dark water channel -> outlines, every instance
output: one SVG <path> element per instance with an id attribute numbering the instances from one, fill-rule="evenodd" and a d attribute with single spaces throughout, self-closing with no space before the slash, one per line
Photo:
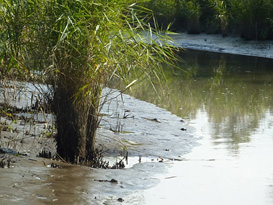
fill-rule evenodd
<path id="1" fill-rule="evenodd" d="M 187 71 L 190 77 L 186 79 L 184 71 L 167 71 L 168 89 L 158 91 L 160 99 L 156 95 L 147 84 L 144 89 L 134 89 L 133 95 L 141 99 L 158 105 L 185 119 L 188 124 L 197 128 L 197 135 L 201 136 L 200 145 L 193 149 L 191 153 L 185 156 L 185 160 L 181 162 L 174 162 L 167 177 L 163 177 L 160 184 L 144 193 L 144 197 L 147 204 L 218 204 L 273 204 L 273 84 L 273 60 L 259 58 L 192 51 L 188 51 L 181 54 L 184 61 L 180 67 Z"/>

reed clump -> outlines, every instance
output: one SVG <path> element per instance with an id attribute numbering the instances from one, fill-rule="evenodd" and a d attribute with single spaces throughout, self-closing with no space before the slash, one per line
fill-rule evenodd
<path id="1" fill-rule="evenodd" d="M 56 123 L 57 133 L 56 137 L 58 154 L 67 161 L 87 163 L 92 161 L 95 156 L 95 144 L 96 130 L 100 121 L 98 112 L 103 102 L 100 102 L 102 89 L 114 78 L 120 78 L 128 84 L 127 88 L 144 77 L 148 77 L 151 83 L 159 79 L 163 72 L 161 68 L 162 63 L 171 64 L 175 59 L 172 47 L 166 44 L 169 39 L 160 35 L 158 31 L 152 28 L 148 22 L 152 17 L 152 13 L 137 3 L 143 1 L 125 0 L 97 0 L 93 1 L 83 0 L 5 0 L 0 2 L 0 52 L 1 74 L 5 76 L 13 72 L 19 74 L 23 80 L 30 80 L 48 85 L 48 92 L 43 96 L 50 105 L 56 117 Z M 158 39 L 156 43 L 154 36 Z"/>

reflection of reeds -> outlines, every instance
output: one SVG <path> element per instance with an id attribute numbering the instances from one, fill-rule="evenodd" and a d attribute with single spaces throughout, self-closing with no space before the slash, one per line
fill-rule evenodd
<path id="1" fill-rule="evenodd" d="M 147 83 L 143 82 L 140 88 L 136 87 L 131 94 L 139 98 L 159 105 L 183 118 L 195 119 L 199 111 L 208 114 L 208 120 L 215 125 L 212 129 L 214 136 L 222 137 L 224 135 L 232 141 L 235 145 L 239 143 L 250 141 L 249 137 L 254 130 L 259 128 L 262 120 L 266 119 L 266 113 L 270 113 L 270 109 L 272 109 L 273 93 L 272 86 L 273 74 L 270 70 L 273 61 L 247 57 L 193 51 L 183 55 L 184 62 L 180 65 L 190 73 L 194 72 L 191 78 L 185 78 L 183 73 L 174 75 L 172 70 L 166 68 L 166 76 L 168 84 L 168 88 L 158 89 L 159 99 L 155 93 L 151 92 L 151 86 Z"/>

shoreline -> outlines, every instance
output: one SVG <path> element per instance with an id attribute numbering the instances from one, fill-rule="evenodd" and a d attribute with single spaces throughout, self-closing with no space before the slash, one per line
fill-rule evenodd
<path id="1" fill-rule="evenodd" d="M 248 56 L 266 58 L 273 59 L 273 40 L 261 41 L 247 41 L 239 37 L 230 37 L 232 36 L 223 37 L 219 34 L 196 34 L 179 33 L 175 34 L 168 35 L 174 40 L 174 45 L 185 49 L 189 49 L 203 51 L 215 52 L 220 53 Z"/>

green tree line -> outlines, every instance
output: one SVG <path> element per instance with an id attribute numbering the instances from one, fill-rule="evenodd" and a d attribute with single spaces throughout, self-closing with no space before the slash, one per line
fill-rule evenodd
<path id="1" fill-rule="evenodd" d="M 273 4 L 272 0 L 152 0 L 144 4 L 153 11 L 160 25 L 166 28 L 171 22 L 172 26 L 172 29 L 180 31 L 186 31 L 189 33 L 197 33 L 204 32 L 210 34 L 217 34 L 221 33 L 223 36 L 230 35 L 236 35 L 248 40 L 256 40 L 273 39 Z"/>

